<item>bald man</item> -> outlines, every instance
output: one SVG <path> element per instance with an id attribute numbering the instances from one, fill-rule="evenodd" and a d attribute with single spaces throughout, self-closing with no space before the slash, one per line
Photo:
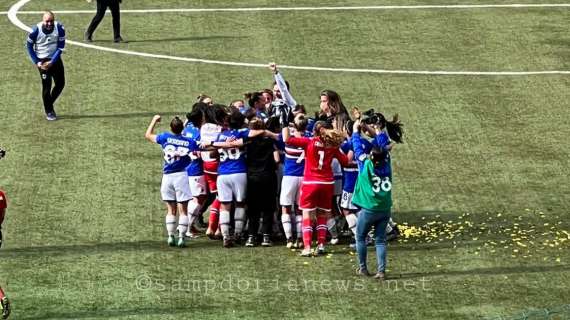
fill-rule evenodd
<path id="1" fill-rule="evenodd" d="M 50 11 L 46 11 L 43 16 L 42 21 L 35 26 L 33 28 L 27 39 L 27 48 L 30 58 L 39 71 L 42 82 L 42 97 L 47 121 L 53 121 L 57 119 L 54 107 L 54 103 L 64 89 L 65 83 L 64 68 L 61 56 L 65 46 L 65 31 L 63 25 L 55 21 L 55 15 Z M 55 84 L 52 89 L 52 79 Z"/>

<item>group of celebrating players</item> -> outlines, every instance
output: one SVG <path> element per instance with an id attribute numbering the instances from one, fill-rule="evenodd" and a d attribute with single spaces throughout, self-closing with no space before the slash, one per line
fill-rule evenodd
<path id="1" fill-rule="evenodd" d="M 169 245 L 184 247 L 188 237 L 193 235 L 190 228 L 206 207 L 211 207 L 207 233 L 212 238 L 221 237 L 226 248 L 245 240 L 245 247 L 257 246 L 259 233 L 262 246 L 271 246 L 275 220 L 280 220 L 288 248 L 302 248 L 301 257 L 325 253 L 325 245 L 329 232 L 332 244 L 338 243 L 338 229 L 336 225 L 342 216 L 356 240 L 357 252 L 359 239 L 357 228 L 359 211 L 380 208 L 387 213 L 379 226 L 372 222 L 363 228 L 368 233 L 372 227 L 381 228 L 383 232 L 375 231 L 376 242 L 385 240 L 386 234 L 398 236 L 397 225 L 390 219 L 392 176 L 389 154 L 395 143 L 401 143 L 403 136 L 402 126 L 397 117 L 390 122 L 381 114 L 373 111 L 363 112 L 354 107 L 350 115 L 338 94 L 330 89 L 320 93 L 320 110 L 314 118 L 307 115 L 304 106 L 297 103 L 290 93 L 289 86 L 273 62 L 270 66 L 274 76 L 273 88 L 247 94 L 244 100 L 234 100 L 229 106 L 214 104 L 210 96 L 200 96 L 185 120 L 175 117 L 170 123 L 170 132 L 155 134 L 153 130 L 161 118 L 157 115 L 152 120 L 145 134 L 145 138 L 162 146 L 164 157 L 164 165 L 161 189 L 162 199 L 167 204 L 166 226 Z M 311 250 L 313 231 L 316 225 L 317 246 L 315 251 Z M 366 178 L 366 159 L 371 160 L 371 170 Z M 380 206 L 366 208 L 372 203 L 376 203 L 375 196 Z M 279 203 L 281 215 L 276 214 Z M 360 185 L 359 195 L 354 194 Z"/>

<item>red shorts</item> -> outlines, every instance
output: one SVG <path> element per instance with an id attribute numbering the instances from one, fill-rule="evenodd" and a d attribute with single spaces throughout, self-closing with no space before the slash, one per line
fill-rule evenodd
<path id="1" fill-rule="evenodd" d="M 334 184 L 310 184 L 303 183 L 301 187 L 300 194 L 300 209 L 305 210 L 312 210 L 317 209 L 325 211 L 330 212 L 332 208 L 332 201 L 334 193 Z"/>
<path id="2" fill-rule="evenodd" d="M 210 193 L 217 193 L 217 178 L 218 162 L 216 161 L 204 161 L 203 163 L 204 175 L 208 189 Z"/>

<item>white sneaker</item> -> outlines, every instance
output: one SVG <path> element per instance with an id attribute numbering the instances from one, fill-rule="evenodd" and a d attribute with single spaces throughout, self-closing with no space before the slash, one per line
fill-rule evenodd
<path id="1" fill-rule="evenodd" d="M 300 254 L 301 257 L 311 257 L 312 255 L 311 249 L 309 248 L 305 248 L 305 250 L 304 248 Z"/>
<path id="2" fill-rule="evenodd" d="M 287 248 L 290 249 L 293 247 L 293 241 L 292 239 L 288 239 L 286 245 Z"/>
<path id="3" fill-rule="evenodd" d="M 331 246 L 332 245 L 335 245 L 339 243 L 339 239 L 337 236 L 336 238 L 332 238 L 330 241 Z"/>
<path id="4" fill-rule="evenodd" d="M 323 244 L 319 244 L 317 248 L 317 254 L 319 255 L 323 255 L 327 252 L 325 250 L 325 245 Z"/>

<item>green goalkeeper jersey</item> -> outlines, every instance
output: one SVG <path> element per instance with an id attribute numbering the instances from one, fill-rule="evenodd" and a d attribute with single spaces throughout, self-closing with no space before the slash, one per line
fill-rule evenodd
<path id="1" fill-rule="evenodd" d="M 352 200 L 353 204 L 367 210 L 376 211 L 390 211 L 392 204 L 391 190 L 392 188 L 392 181 L 391 176 L 380 176 L 376 175 L 374 166 L 371 160 L 367 159 L 364 163 L 360 173 L 359 173 Z"/>

